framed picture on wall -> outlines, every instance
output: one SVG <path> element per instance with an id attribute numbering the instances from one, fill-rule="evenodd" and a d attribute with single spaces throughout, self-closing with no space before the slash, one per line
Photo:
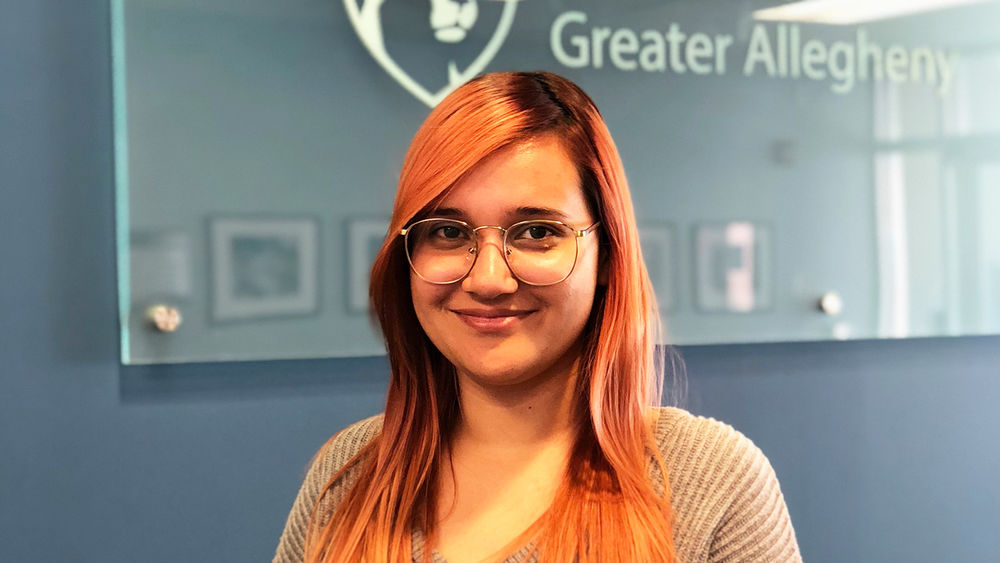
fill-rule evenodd
<path id="1" fill-rule="evenodd" d="M 213 320 L 222 322 L 317 314 L 319 310 L 319 221 L 311 217 L 255 217 L 214 217 L 209 219 L 211 308 Z"/>
<path id="2" fill-rule="evenodd" d="M 386 236 L 389 223 L 389 219 L 350 219 L 347 225 L 348 262 L 347 267 L 347 308 L 350 313 L 366 313 L 369 309 L 369 285 L 370 273 L 374 260 Z"/>
<path id="3" fill-rule="evenodd" d="M 716 313 L 753 313 L 770 309 L 772 302 L 772 284 L 773 267 L 771 255 L 771 232 L 768 225 L 745 220 L 736 220 L 722 223 L 704 223 L 695 227 L 694 239 L 696 303 L 700 311 Z"/>
<path id="4" fill-rule="evenodd" d="M 650 223 L 644 222 L 639 225 L 640 243 L 645 264 L 650 278 L 654 287 L 658 306 L 661 311 L 671 311 L 675 304 L 675 287 L 674 280 L 679 262 L 675 249 L 674 236 L 674 228 L 668 223 Z"/>

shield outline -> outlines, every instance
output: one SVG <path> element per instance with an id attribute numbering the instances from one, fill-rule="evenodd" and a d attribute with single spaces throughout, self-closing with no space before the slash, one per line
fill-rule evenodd
<path id="1" fill-rule="evenodd" d="M 356 0 L 344 0 L 345 9 L 356 33 L 369 52 L 388 74 L 414 96 L 432 108 L 457 87 L 480 73 L 491 61 L 507 37 L 515 15 L 518 0 L 503 0 L 505 4 L 497 27 L 483 50 L 466 69 L 459 71 L 452 62 L 448 68 L 449 83 L 436 92 L 431 92 L 418 83 L 389 56 L 384 44 L 383 33 L 377 13 L 384 0 L 367 0 L 359 7 Z"/>

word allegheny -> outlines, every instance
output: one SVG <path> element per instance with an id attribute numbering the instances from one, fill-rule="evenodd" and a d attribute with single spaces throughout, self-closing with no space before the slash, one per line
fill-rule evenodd
<path id="1" fill-rule="evenodd" d="M 865 29 L 857 28 L 852 41 L 835 41 L 831 43 L 805 38 L 797 24 L 775 24 L 773 31 L 765 24 L 757 23 L 751 32 L 742 67 L 743 76 L 762 74 L 772 78 L 830 80 L 830 90 L 841 95 L 852 91 L 857 82 L 888 80 L 895 83 L 923 82 L 935 87 L 939 95 L 946 95 L 953 81 L 954 57 L 945 51 L 924 47 L 906 48 L 896 45 L 883 46 L 870 40 Z M 624 71 L 664 72 L 721 75 L 727 72 L 727 50 L 735 43 L 734 36 L 725 34 L 685 33 L 677 23 L 670 23 L 666 31 L 646 30 L 639 32 L 628 28 L 592 27 L 586 30 L 587 15 L 580 11 L 566 11 L 555 19 L 550 30 L 550 47 L 559 64 L 572 68 L 602 68 L 606 60 L 614 67 Z"/>

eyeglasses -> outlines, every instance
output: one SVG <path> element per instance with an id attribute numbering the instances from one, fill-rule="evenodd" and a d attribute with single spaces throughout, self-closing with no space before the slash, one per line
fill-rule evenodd
<path id="1" fill-rule="evenodd" d="M 525 284 L 536 286 L 552 285 L 564 281 L 572 273 L 578 257 L 579 239 L 593 232 L 599 222 L 581 230 L 576 230 L 557 220 L 529 220 L 516 223 L 506 228 L 495 226 L 473 227 L 463 221 L 439 218 L 428 218 L 413 223 L 399 232 L 404 238 L 407 257 L 414 273 L 424 281 L 442 285 L 458 282 L 469 274 L 478 256 L 480 230 L 497 228 L 502 234 L 502 254 L 513 276 Z"/>

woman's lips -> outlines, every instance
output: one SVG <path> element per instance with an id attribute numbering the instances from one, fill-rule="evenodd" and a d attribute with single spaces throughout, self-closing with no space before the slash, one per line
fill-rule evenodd
<path id="1" fill-rule="evenodd" d="M 497 332 L 508 330 L 526 316 L 532 312 L 530 311 L 490 310 L 455 310 L 455 312 L 464 323 L 477 330 L 483 332 Z"/>

